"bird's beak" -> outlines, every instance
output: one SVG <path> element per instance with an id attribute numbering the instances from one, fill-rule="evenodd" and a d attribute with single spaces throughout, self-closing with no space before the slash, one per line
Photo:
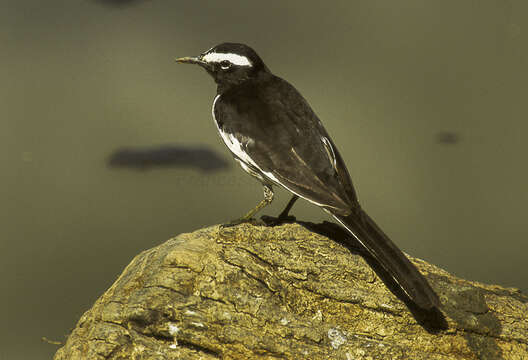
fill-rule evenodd
<path id="1" fill-rule="evenodd" d="M 182 58 L 177 58 L 174 60 L 178 63 L 191 64 L 195 64 L 202 65 L 202 66 L 206 64 L 200 57 L 180 57 Z"/>

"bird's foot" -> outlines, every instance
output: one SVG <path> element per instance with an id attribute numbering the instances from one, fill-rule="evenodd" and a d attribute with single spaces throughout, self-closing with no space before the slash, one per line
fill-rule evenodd
<path id="1" fill-rule="evenodd" d="M 263 215 L 260 220 L 264 222 L 266 226 L 275 227 L 273 226 L 278 226 L 283 224 L 292 223 L 296 222 L 296 217 L 291 215 L 284 215 L 286 216 L 281 215 L 277 217 L 267 216 L 268 215 Z"/>
<path id="2" fill-rule="evenodd" d="M 263 220 L 259 220 L 252 217 L 241 217 L 243 218 L 236 219 L 224 224 L 221 224 L 220 227 L 223 228 L 233 227 L 244 223 L 248 223 L 257 226 L 267 225 Z"/>

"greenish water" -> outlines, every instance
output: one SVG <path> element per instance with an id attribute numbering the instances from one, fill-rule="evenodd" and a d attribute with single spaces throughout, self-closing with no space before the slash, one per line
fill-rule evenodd
<path id="1" fill-rule="evenodd" d="M 1 147 L 0 265 L 3 283 L 0 301 L 4 323 L 0 359 L 48 359 L 56 348 L 39 340 L 42 336 L 59 341 L 137 253 L 178 234 L 238 217 L 261 199 L 261 187 L 233 164 L 230 168 L 212 173 L 176 168 L 139 171 L 107 167 L 108 156 L 120 147 L 144 147 L 168 144 L 207 146 L 232 162 L 211 121 L 210 106 L 216 90 L 212 80 L 200 69 L 175 65 L 173 57 L 197 54 L 222 41 L 246 42 L 256 49 L 273 72 L 294 84 L 315 108 L 343 154 L 365 208 L 407 253 L 427 260 L 465 278 L 528 290 L 525 258 L 528 251 L 526 216 L 528 172 L 526 164 L 528 123 L 526 119 L 528 3 L 521 1 L 474 1 L 372 0 L 323 2 L 315 1 L 136 1 L 128 6 L 105 6 L 105 1 L 0 1 L 0 131 Z M 322 211 L 300 201 L 292 211 L 301 219 L 326 220 Z M 267 214 L 277 214 L 290 197 L 281 191 Z"/>

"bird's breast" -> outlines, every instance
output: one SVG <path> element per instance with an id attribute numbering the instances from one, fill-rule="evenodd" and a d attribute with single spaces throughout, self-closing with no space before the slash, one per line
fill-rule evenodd
<path id="1" fill-rule="evenodd" d="M 215 97 L 213 102 L 213 106 L 212 111 L 213 118 L 218 131 L 223 141 L 228 148 L 234 156 L 242 162 L 246 164 L 255 167 L 259 168 L 254 161 L 248 154 L 246 150 L 247 146 L 250 145 L 253 140 L 249 138 L 235 132 L 230 127 L 224 127 L 222 123 L 217 120 L 219 120 L 216 115 L 216 105 L 221 95 L 220 94 Z"/>

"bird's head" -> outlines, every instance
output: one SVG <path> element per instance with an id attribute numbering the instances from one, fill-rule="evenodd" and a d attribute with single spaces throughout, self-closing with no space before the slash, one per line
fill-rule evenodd
<path id="1" fill-rule="evenodd" d="M 247 80 L 255 77 L 264 72 L 270 72 L 255 51 L 247 45 L 236 43 L 223 43 L 210 49 L 196 57 L 186 57 L 175 59 L 179 63 L 197 64 L 204 68 L 214 79 L 217 84 L 224 87 L 230 87 L 242 83 Z"/>

